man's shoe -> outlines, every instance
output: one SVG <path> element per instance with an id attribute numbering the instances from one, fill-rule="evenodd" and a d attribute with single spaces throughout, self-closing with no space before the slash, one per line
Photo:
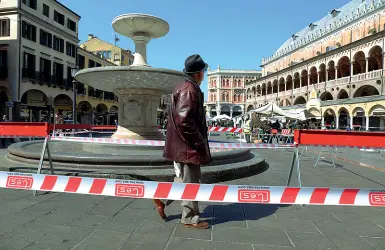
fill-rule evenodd
<path id="1" fill-rule="evenodd" d="M 154 204 L 155 202 L 156 208 L 156 209 L 160 217 L 164 220 L 166 220 L 166 215 L 164 211 L 165 205 L 161 200 L 157 199 L 153 199 Z"/>
<path id="2" fill-rule="evenodd" d="M 207 222 L 202 221 L 196 224 L 184 224 L 184 226 L 188 228 L 203 229 L 208 229 L 209 227 L 209 223 Z"/>

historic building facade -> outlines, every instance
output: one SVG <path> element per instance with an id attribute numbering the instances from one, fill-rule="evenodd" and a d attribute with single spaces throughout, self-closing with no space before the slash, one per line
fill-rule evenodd
<path id="1" fill-rule="evenodd" d="M 13 121 L 39 121 L 48 120 L 51 112 L 55 106 L 62 106 L 73 105 L 67 102 L 67 96 L 70 100 L 72 87 L 71 68 L 76 67 L 76 59 L 78 39 L 78 23 L 81 17 L 57 1 L 51 0 L 31 0 L 27 1 L 9 0 L 0 5 L 1 22 L 0 39 L 0 70 L 1 74 L 0 85 L 0 111 L 9 115 Z"/>
<path id="2" fill-rule="evenodd" d="M 66 120 L 72 121 L 73 93 L 74 84 L 72 80 L 71 69 L 77 67 L 81 69 L 93 67 L 110 66 L 117 65 L 99 55 L 78 47 L 78 23 L 81 17 L 57 1 L 51 0 L 30 0 L 26 1 L 8 0 L 0 4 L 0 115 L 7 114 L 12 121 L 54 121 L 54 115 L 58 113 Z M 118 112 L 117 100 L 112 92 L 106 92 L 78 83 L 76 103 L 77 107 L 77 122 L 82 123 L 114 124 Z M 127 56 L 127 65 L 130 56 Z"/>
<path id="3" fill-rule="evenodd" d="M 385 18 L 385 2 L 381 0 L 353 0 L 341 8 L 333 10 L 324 18 L 316 22 L 310 24 L 302 30 L 293 34 L 271 57 L 262 59 L 262 77 L 258 80 L 246 83 L 246 109 L 251 110 L 270 102 L 275 102 L 281 106 L 290 106 L 303 105 L 307 102 L 310 90 L 315 87 L 322 102 L 322 122 L 327 123 L 334 123 L 338 129 L 348 126 L 361 126 L 367 128 L 385 128 L 384 70 Z"/>
<path id="4" fill-rule="evenodd" d="M 253 70 L 241 70 L 221 69 L 218 65 L 218 68 L 214 70 L 209 69 L 207 73 L 208 81 L 208 94 L 206 104 L 205 102 L 206 111 L 211 118 L 221 114 L 225 114 L 231 117 L 234 117 L 240 115 L 244 112 L 246 99 L 245 86 L 248 82 L 252 82 L 261 77 L 261 71 Z"/>

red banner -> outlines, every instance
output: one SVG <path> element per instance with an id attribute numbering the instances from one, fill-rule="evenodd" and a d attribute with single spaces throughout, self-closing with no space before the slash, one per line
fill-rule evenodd
<path id="1" fill-rule="evenodd" d="M 385 148 L 385 132 L 356 132 L 348 131 L 326 130 L 296 130 L 294 133 L 294 138 L 295 144 L 300 145 L 332 146 L 341 147 L 347 147 L 370 148 Z"/>
<path id="2" fill-rule="evenodd" d="M 49 129 L 49 125 L 48 123 L 36 122 L 32 123 L 18 122 L 1 122 L 0 125 L 0 135 L 5 136 L 27 136 L 44 137 L 48 136 L 50 131 Z"/>

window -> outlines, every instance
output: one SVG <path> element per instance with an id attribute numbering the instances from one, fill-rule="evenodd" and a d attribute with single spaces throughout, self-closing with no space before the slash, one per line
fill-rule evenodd
<path id="1" fill-rule="evenodd" d="M 2 37 L 6 36 L 10 36 L 10 19 L 6 18 L 2 19 L 0 19 L 0 36 Z"/>
<path id="2" fill-rule="evenodd" d="M 76 58 L 76 46 L 68 42 L 66 42 L 66 54 L 69 56 Z"/>
<path id="3" fill-rule="evenodd" d="M 68 17 L 67 21 L 67 25 L 68 29 L 72 30 L 72 31 L 76 32 L 76 23 L 70 19 Z"/>
<path id="4" fill-rule="evenodd" d="M 23 4 L 24 4 L 29 7 L 36 10 L 37 8 L 37 0 L 22 0 Z"/>
<path id="5" fill-rule="evenodd" d="M 36 26 L 26 23 L 28 22 L 22 21 L 22 37 L 32 41 L 36 42 Z"/>
<path id="6" fill-rule="evenodd" d="M 124 62 L 124 58 L 125 60 L 123 53 L 121 56 L 121 62 Z"/>
<path id="7" fill-rule="evenodd" d="M 100 63 L 96 63 L 95 66 L 97 67 L 101 67 L 101 64 Z"/>
<path id="8" fill-rule="evenodd" d="M 43 58 L 40 58 L 40 80 L 43 80 L 45 82 L 50 82 L 51 76 L 51 61 Z"/>
<path id="9" fill-rule="evenodd" d="M 79 68 L 80 69 L 84 69 L 85 67 L 85 57 L 81 55 L 78 54 L 77 57 L 77 65 Z"/>
<path id="10" fill-rule="evenodd" d="M 8 52 L 9 51 L 3 50 L 1 51 L 0 52 L 0 79 L 4 79 L 8 77 L 8 64 L 7 60 Z"/>
<path id="11" fill-rule="evenodd" d="M 53 36 L 53 49 L 60 52 L 64 53 L 64 40 L 55 36 Z"/>
<path id="12" fill-rule="evenodd" d="M 50 9 L 48 5 L 44 4 L 43 5 L 43 15 L 47 17 L 49 17 L 49 13 Z"/>
<path id="13" fill-rule="evenodd" d="M 71 67 L 67 67 L 67 83 L 70 83 L 71 85 L 73 78 L 71 72 L 72 68 Z"/>
<path id="14" fill-rule="evenodd" d="M 88 64 L 88 68 L 92 68 L 95 67 L 95 61 L 91 60 L 89 60 Z"/>
<path id="15" fill-rule="evenodd" d="M 34 78 L 35 76 L 36 63 L 35 60 L 35 55 L 34 55 L 24 52 L 23 63 L 23 67 L 22 76 L 25 77 L 30 78 Z"/>
<path id="16" fill-rule="evenodd" d="M 49 33 L 41 29 L 40 30 L 40 44 L 47 47 L 52 48 L 52 34 Z"/>
<path id="17" fill-rule="evenodd" d="M 102 58 L 105 59 L 111 59 L 111 51 L 98 51 L 97 54 L 98 55 Z"/>
<path id="18" fill-rule="evenodd" d="M 62 64 L 55 62 L 53 64 L 53 80 L 56 85 L 63 85 L 63 75 L 64 71 L 63 68 L 63 64 Z"/>
<path id="19" fill-rule="evenodd" d="M 54 13 L 54 20 L 58 23 L 62 25 L 64 25 L 65 20 L 64 15 L 60 13 L 55 10 Z"/>

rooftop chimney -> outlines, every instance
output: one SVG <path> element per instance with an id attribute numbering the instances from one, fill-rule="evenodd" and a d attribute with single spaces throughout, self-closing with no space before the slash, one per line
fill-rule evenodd
<path id="1" fill-rule="evenodd" d="M 94 38 L 94 35 L 92 34 L 88 34 L 88 40 L 90 40 Z"/>

